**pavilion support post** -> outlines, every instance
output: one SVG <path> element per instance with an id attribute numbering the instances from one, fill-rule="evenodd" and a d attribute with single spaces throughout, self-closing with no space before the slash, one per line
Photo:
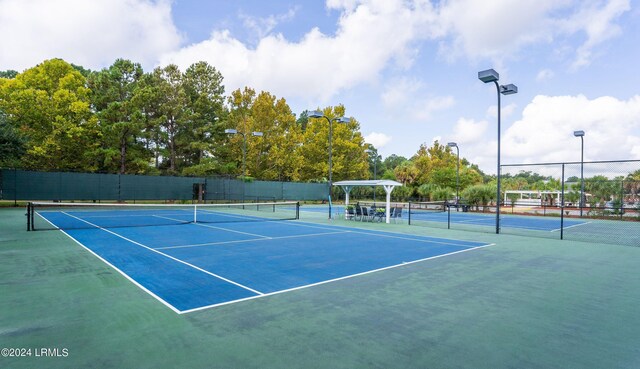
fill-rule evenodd
<path id="1" fill-rule="evenodd" d="M 390 196 L 392 191 L 394 187 L 393 185 L 386 185 L 382 186 L 384 187 L 386 194 L 386 223 L 389 224 L 390 222 Z"/>
<path id="2" fill-rule="evenodd" d="M 342 186 L 342 187 L 345 192 L 345 207 L 349 205 L 349 200 L 350 192 L 352 188 L 352 186 Z"/>

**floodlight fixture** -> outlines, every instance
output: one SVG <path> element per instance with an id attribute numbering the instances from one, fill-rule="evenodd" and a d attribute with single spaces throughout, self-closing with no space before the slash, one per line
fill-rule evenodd
<path id="1" fill-rule="evenodd" d="M 496 82 L 499 80 L 499 74 L 493 69 L 490 69 L 478 72 L 478 79 L 485 83 Z"/>
<path id="2" fill-rule="evenodd" d="M 224 132 L 226 134 L 237 134 L 237 130 L 235 129 L 225 129 Z"/>
<path id="3" fill-rule="evenodd" d="M 512 84 L 506 84 L 508 85 L 504 85 L 500 86 L 500 93 L 504 95 L 509 95 L 514 94 L 518 92 L 518 89 L 516 85 Z"/>
<path id="4" fill-rule="evenodd" d="M 574 136 L 579 137 L 583 137 L 585 134 L 585 132 L 581 130 L 577 131 L 575 131 L 573 132 Z"/>
<path id="5" fill-rule="evenodd" d="M 311 111 L 308 116 L 311 118 L 320 118 L 324 116 L 324 115 L 321 111 L 315 110 L 313 111 Z"/>

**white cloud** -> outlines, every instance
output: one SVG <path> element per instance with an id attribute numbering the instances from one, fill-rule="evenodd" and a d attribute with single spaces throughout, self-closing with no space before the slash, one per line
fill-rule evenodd
<path id="1" fill-rule="evenodd" d="M 450 0 L 443 3 L 439 9 L 439 18 L 441 35 L 449 35 L 452 39 L 445 39 L 441 45 L 440 53 L 450 60 L 463 55 L 473 59 L 490 58 L 498 65 L 508 56 L 514 56 L 523 47 L 538 43 L 550 43 L 559 41 L 566 37 L 585 34 L 586 38 L 583 44 L 572 50 L 571 55 L 576 55 L 571 66 L 578 68 L 589 64 L 593 56 L 593 49 L 607 40 L 620 34 L 620 27 L 615 23 L 622 14 L 630 10 L 629 0 L 615 0 L 586 2 L 579 0 L 498 0 L 480 2 L 475 0 Z"/>
<path id="2" fill-rule="evenodd" d="M 379 77 L 380 72 L 394 61 L 405 67 L 411 64 L 415 53 L 411 44 L 418 39 L 429 37 L 429 33 L 420 32 L 433 16 L 432 4 L 420 2 L 409 4 L 402 1 L 341 1 L 333 0 L 326 3 L 330 9 L 343 9 L 335 35 L 325 35 L 316 28 L 311 29 L 299 42 L 291 42 L 280 34 L 270 34 L 260 39 L 253 48 L 235 38 L 226 30 L 213 31 L 210 39 L 164 55 L 161 59 L 161 64 L 175 63 L 184 68 L 199 60 L 204 60 L 217 67 L 225 77 L 225 85 L 231 90 L 248 85 L 260 90 L 268 90 L 277 95 L 305 99 L 311 104 L 325 102 L 339 92 L 359 84 L 375 82 Z"/>
<path id="3" fill-rule="evenodd" d="M 95 69 L 112 64 L 116 58 L 127 58 L 151 67 L 157 60 L 157 55 L 176 49 L 181 41 L 181 37 L 171 20 L 171 1 L 163 0 L 154 2 L 142 0 L 94 0 L 90 1 L 76 0 L 0 0 L 0 34 L 4 35 L 3 40 L 0 44 L 0 64 L 5 69 L 15 69 L 20 71 L 34 66 L 46 59 L 58 57 L 82 66 Z"/>
<path id="4" fill-rule="evenodd" d="M 539 82 L 545 81 L 550 79 L 554 77 L 554 73 L 552 70 L 548 69 L 543 69 L 539 71 L 536 77 L 536 80 Z"/>
<path id="5" fill-rule="evenodd" d="M 621 100 L 607 96 L 591 99 L 582 95 L 574 96 L 550 96 L 538 95 L 523 109 L 522 118 L 503 130 L 501 138 L 501 164 L 575 162 L 580 161 L 580 140 L 572 135 L 574 130 L 585 130 L 585 161 L 640 159 L 640 94 L 626 100 Z M 487 173 L 495 175 L 496 167 L 497 139 L 493 124 L 485 121 L 477 121 L 460 118 L 454 127 L 452 139 L 460 144 L 460 154 L 479 166 Z M 525 169 L 548 175 L 560 176 L 560 167 L 556 166 L 550 169 L 543 167 L 529 167 Z M 597 168 L 602 174 L 619 175 L 607 172 L 608 168 Z M 576 175 L 568 169 L 567 176 Z M 518 167 L 515 172 L 524 168 Z"/>
<path id="6" fill-rule="evenodd" d="M 585 130 L 585 161 L 631 159 L 640 159 L 640 96 L 635 96 L 626 101 L 606 96 L 590 100 L 583 95 L 573 96 L 540 96 L 535 97 L 531 103 L 524 109 L 522 118 L 506 130 L 503 139 L 504 144 L 503 153 L 512 162 L 542 162 L 579 161 L 580 140 L 573 136 L 573 130 Z"/>
<path id="7" fill-rule="evenodd" d="M 443 3 L 439 12 L 443 33 L 452 35 L 452 41 L 444 43 L 441 52 L 453 57 L 464 55 L 474 58 L 502 59 L 502 55 L 512 53 L 517 50 L 523 45 L 542 40 L 550 40 L 550 35 L 548 13 L 563 5 L 563 1 L 551 0 L 521 0 L 517 1 L 507 0 L 480 1 L 470 0 L 451 0 Z"/>
<path id="8" fill-rule="evenodd" d="M 600 6 L 602 2 L 585 3 L 572 17 L 565 21 L 560 22 L 564 29 L 569 32 L 573 32 L 577 30 L 583 31 L 586 35 L 587 39 L 576 51 L 576 58 L 572 64 L 572 68 L 577 69 L 589 65 L 591 61 L 593 48 L 609 39 L 619 35 L 621 31 L 620 27 L 613 22 L 624 13 L 631 9 L 629 0 L 610 0 L 604 2 L 604 5 Z"/>
<path id="9" fill-rule="evenodd" d="M 379 149 L 385 147 L 387 143 L 389 143 L 392 139 L 392 137 L 385 134 L 384 133 L 372 132 L 364 137 L 365 141 L 366 142 L 373 145 L 376 149 Z"/>
<path id="10" fill-rule="evenodd" d="M 270 15 L 266 17 L 257 17 L 244 14 L 241 14 L 240 17 L 243 21 L 243 25 L 254 32 L 259 40 L 269 34 L 278 24 L 290 20 L 294 18 L 299 7 L 294 7 L 289 9 L 286 13 L 277 15 Z"/>

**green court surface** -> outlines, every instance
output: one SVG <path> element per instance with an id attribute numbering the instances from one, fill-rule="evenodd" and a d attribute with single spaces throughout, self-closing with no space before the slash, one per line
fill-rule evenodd
<path id="1" fill-rule="evenodd" d="M 483 242 L 495 245 L 297 290 L 178 315 L 59 231 L 26 232 L 24 209 L 0 209 L 0 324 L 1 368 L 435 368 L 640 368 L 640 247 L 521 237 L 408 226 L 404 224 L 375 224 L 333 220 L 332 224 L 410 234 Z M 323 214 L 303 214 L 303 221 L 327 224 Z M 6 357 L 21 349 L 32 353 L 27 357 Z"/>

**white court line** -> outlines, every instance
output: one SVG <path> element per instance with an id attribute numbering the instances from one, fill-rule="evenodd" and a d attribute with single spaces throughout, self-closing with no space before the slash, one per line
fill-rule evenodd
<path id="1" fill-rule="evenodd" d="M 176 308 L 172 305 L 140 284 L 134 279 L 99 255 L 63 230 L 58 227 L 46 218 L 41 216 L 39 216 L 54 227 L 57 228 L 64 234 L 72 240 L 106 264 L 112 268 L 123 276 L 135 285 L 169 308 L 180 315 L 181 311 Z"/>
<path id="2" fill-rule="evenodd" d="M 153 213 L 149 214 L 125 214 L 124 215 L 122 211 L 117 214 L 107 215 L 89 215 L 81 214 L 85 218 L 89 218 L 93 219 L 98 218 L 113 218 L 118 217 L 116 218 L 139 217 L 149 217 L 158 216 Z M 189 215 L 193 212 L 186 212 L 181 213 L 176 213 L 164 214 L 169 216 L 180 215 Z M 55 211 L 46 211 L 50 213 L 55 213 L 59 212 L 62 213 L 62 211 L 57 210 Z M 78 213 L 78 210 L 73 212 Z M 146 211 L 151 211 L 147 209 Z"/>
<path id="3" fill-rule="evenodd" d="M 236 240 L 232 241 L 227 241 L 215 242 L 198 244 L 184 245 L 174 246 L 158 247 L 154 249 L 159 250 L 185 248 L 220 245 L 260 241 L 273 240 L 308 237 L 335 234 L 340 234 L 351 233 L 351 231 L 337 231 L 335 232 L 318 233 L 312 234 L 298 235 L 275 237 L 264 238 L 258 239 Z"/>
<path id="4" fill-rule="evenodd" d="M 174 257 L 156 250 L 140 243 L 123 236 L 112 231 L 101 227 L 91 223 L 87 221 L 64 212 L 60 212 L 62 213 L 86 223 L 111 234 L 156 253 L 183 264 L 191 267 L 202 272 L 237 286 L 257 294 L 262 295 L 263 293 L 221 276 Z"/>
<path id="5" fill-rule="evenodd" d="M 575 224 L 571 226 L 567 226 L 563 228 L 566 229 L 567 229 L 580 226 L 586 225 L 591 223 L 593 222 L 587 221 L 589 222 L 578 223 L 580 224 Z M 556 232 L 562 230 L 559 228 L 557 229 L 552 230 L 549 232 Z"/>
<path id="6" fill-rule="evenodd" d="M 319 282 L 306 285 L 264 294 L 226 302 L 204 306 L 192 309 L 180 311 L 180 314 L 184 314 L 216 307 L 254 299 L 266 297 L 307 288 L 330 283 L 365 275 L 391 269 L 422 262 L 438 258 L 487 247 L 496 245 L 492 243 L 444 254 L 438 255 L 412 261 L 380 268 L 363 272 L 341 277 Z"/>
<path id="7" fill-rule="evenodd" d="M 375 232 L 381 232 L 392 233 L 392 235 L 385 234 L 381 233 L 375 233 L 357 230 L 358 228 L 339 226 L 331 226 L 336 227 L 346 228 L 352 231 L 350 233 L 364 234 L 364 235 L 385 237 L 390 238 L 415 241 L 429 243 L 433 243 L 447 245 L 451 245 L 461 247 L 473 247 L 475 246 L 464 245 L 456 243 L 438 241 L 434 239 L 431 240 L 424 237 L 430 237 L 428 236 L 415 235 L 415 237 L 420 237 L 424 239 L 419 239 L 407 237 L 401 237 L 399 233 L 390 232 L 384 231 L 372 231 Z M 330 228 L 325 228 L 321 226 L 315 226 L 306 224 L 296 223 L 286 223 L 292 225 L 312 228 L 327 229 L 332 229 Z M 469 242 L 477 242 L 475 241 L 468 241 L 451 239 L 452 241 Z M 397 234 L 398 236 L 394 235 Z"/>
<path id="8" fill-rule="evenodd" d="M 245 232 L 230 229 L 221 227 L 211 226 L 213 225 L 208 225 L 196 222 L 195 225 L 201 226 L 209 228 L 223 230 L 228 231 L 233 233 L 237 233 L 247 235 L 263 238 L 268 239 L 272 238 L 267 236 L 262 235 Z M 175 221 L 182 221 L 180 220 L 156 215 L 156 217 L 162 218 Z"/>
<path id="9" fill-rule="evenodd" d="M 102 260 L 146 292 L 179 314 L 184 314 L 230 304 L 279 294 L 307 288 L 373 273 L 438 258 L 487 247 L 496 245 L 494 243 L 486 244 L 461 250 L 412 261 L 345 276 L 333 279 L 269 293 L 262 293 L 254 291 L 258 295 L 250 297 L 219 303 L 181 311 L 177 309 L 151 292 L 131 278 L 125 273 L 120 270 L 83 245 L 65 232 L 61 231 L 97 257 Z M 348 229 L 343 233 L 356 233 L 377 236 L 384 236 L 392 238 L 406 239 L 416 241 L 421 241 L 433 243 L 440 243 L 464 247 L 468 246 L 426 240 L 422 240 L 375 233 L 354 231 L 356 228 L 340 226 L 332 226 L 326 227 L 300 223 L 286 223 L 298 226 L 328 230 L 343 229 Z M 157 253 L 187 265 L 191 265 L 185 262 L 150 248 L 137 242 L 81 219 L 68 214 L 67 215 L 77 219 L 128 241 L 146 248 Z M 195 266 L 191 266 L 208 274 L 213 274 Z M 384 231 L 389 233 L 401 235 L 401 233 Z M 222 277 L 215 276 L 224 280 L 228 281 Z M 417 234 L 416 237 L 424 237 Z M 229 282 L 235 284 L 235 282 L 230 281 Z"/>

